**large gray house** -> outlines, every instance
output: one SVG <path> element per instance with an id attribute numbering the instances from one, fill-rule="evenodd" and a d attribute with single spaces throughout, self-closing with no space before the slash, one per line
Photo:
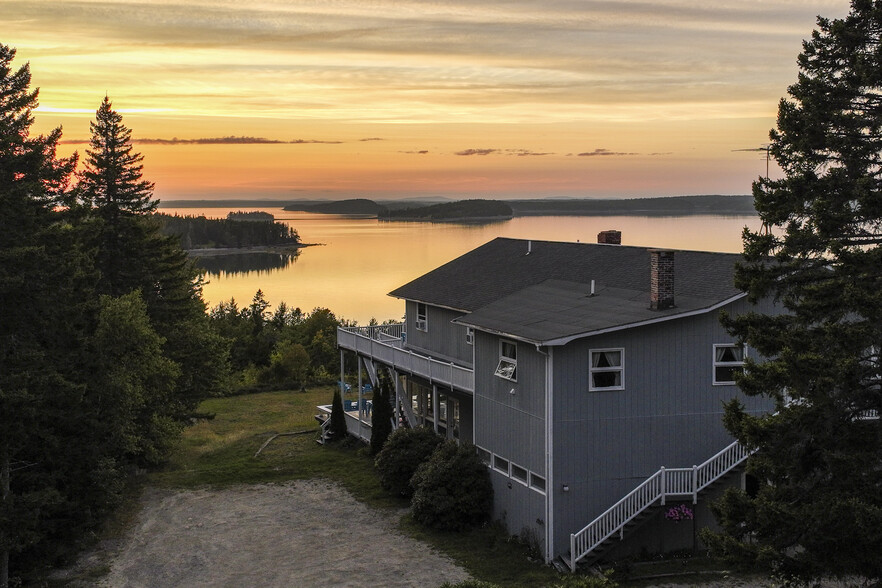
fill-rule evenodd
<path id="1" fill-rule="evenodd" d="M 473 443 L 489 467 L 495 490 L 495 514 L 511 532 L 535 543 L 549 562 L 561 555 L 571 566 L 615 541 L 631 541 L 631 548 L 655 551 L 690 545 L 696 523 L 710 523 L 704 498 L 722 485 L 744 483 L 736 469 L 746 455 L 722 426 L 723 403 L 738 396 L 750 412 L 765 412 L 772 407 L 765 401 L 742 396 L 733 380 L 750 350 L 738 345 L 719 323 L 720 310 L 738 314 L 749 309 L 745 294 L 733 287 L 734 266 L 740 255 L 693 251 L 674 251 L 620 245 L 620 232 L 604 231 L 595 243 L 569 243 L 498 238 L 390 292 L 405 301 L 404 325 L 338 329 L 341 360 L 353 351 L 359 359 L 358 384 L 347 394 L 351 433 L 370 439 L 366 400 L 357 397 L 380 368 L 390 370 L 397 387 L 396 411 L 400 423 L 433 426 L 441 435 Z M 665 511 L 683 503 L 695 519 L 677 528 Z M 648 519 L 640 527 L 634 524 L 641 514 Z"/>

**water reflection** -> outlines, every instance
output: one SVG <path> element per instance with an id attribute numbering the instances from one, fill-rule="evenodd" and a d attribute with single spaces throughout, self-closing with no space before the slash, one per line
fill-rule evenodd
<path id="1" fill-rule="evenodd" d="M 214 264 L 205 257 L 200 263 L 212 272 L 203 292 L 209 307 L 225 300 L 249 301 L 259 287 L 273 306 L 282 301 L 309 310 L 319 306 L 329 308 L 337 315 L 365 324 L 372 317 L 381 320 L 402 318 L 405 304 L 387 293 L 428 271 L 496 237 L 508 237 L 538 240 L 595 242 L 601 230 L 616 229 L 623 231 L 623 244 L 666 248 L 734 252 L 742 251 L 741 232 L 746 225 L 755 230 L 761 226 L 757 217 L 690 216 L 686 217 L 609 216 L 589 217 L 516 217 L 512 220 L 479 225 L 413 222 L 386 222 L 371 218 L 344 218 L 331 215 L 286 211 L 264 207 L 260 209 L 273 213 L 276 219 L 296 229 L 304 243 L 325 245 L 302 249 L 296 262 L 276 259 L 258 267 L 243 259 L 231 260 L 235 266 Z M 180 213 L 222 218 L 232 209 L 224 208 L 179 209 Z"/>
<path id="2" fill-rule="evenodd" d="M 296 251 L 292 253 L 268 252 L 256 252 L 214 255 L 202 257 L 194 257 L 194 263 L 210 277 L 228 277 L 253 273 L 257 276 L 268 274 L 272 272 L 285 269 L 296 261 L 300 252 Z"/>

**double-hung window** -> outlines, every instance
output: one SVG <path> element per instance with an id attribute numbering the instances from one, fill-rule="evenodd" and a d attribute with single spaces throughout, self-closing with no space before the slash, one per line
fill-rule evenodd
<path id="1" fill-rule="evenodd" d="M 417 311 L 415 325 L 416 329 L 422 331 L 427 331 L 427 308 L 426 304 L 422 303 L 417 303 Z"/>
<path id="2" fill-rule="evenodd" d="M 495 373 L 498 376 L 513 381 L 517 381 L 517 346 L 515 342 L 504 340 L 500 340 L 500 358 Z"/>
<path id="3" fill-rule="evenodd" d="M 745 348 L 741 345 L 733 344 L 714 344 L 714 350 L 713 373 L 713 385 L 731 385 L 735 384 L 735 374 L 743 371 L 744 367 Z"/>
<path id="4" fill-rule="evenodd" d="M 589 351 L 589 391 L 624 390 L 624 348 L 602 349 Z"/>

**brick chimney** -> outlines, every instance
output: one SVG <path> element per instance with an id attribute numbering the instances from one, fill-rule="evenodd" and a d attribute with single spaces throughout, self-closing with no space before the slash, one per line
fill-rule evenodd
<path id="1" fill-rule="evenodd" d="M 601 232 L 597 236 L 597 243 L 602 244 L 608 244 L 621 245 L 621 231 L 617 230 L 606 230 Z"/>
<path id="2" fill-rule="evenodd" d="M 660 250 L 656 249 L 649 251 L 651 257 L 650 262 L 650 310 L 662 310 L 674 307 L 674 250 Z"/>

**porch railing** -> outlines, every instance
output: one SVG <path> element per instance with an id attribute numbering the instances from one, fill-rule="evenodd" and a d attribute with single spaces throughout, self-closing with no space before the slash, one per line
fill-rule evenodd
<path id="1" fill-rule="evenodd" d="M 351 350 L 398 370 L 408 372 L 425 378 L 432 382 L 470 393 L 474 393 L 474 371 L 469 368 L 416 353 L 403 347 L 402 331 L 394 325 L 380 325 L 365 327 L 337 327 L 337 342 L 340 347 Z M 397 332 L 398 338 L 393 337 Z"/>
<path id="2" fill-rule="evenodd" d="M 574 571 L 578 562 L 616 533 L 622 535 L 625 526 L 642 512 L 658 501 L 664 506 L 667 497 L 691 496 L 695 503 L 699 492 L 726 474 L 745 460 L 750 452 L 736 441 L 730 445 L 700 465 L 689 468 L 662 468 L 646 480 L 584 528 L 570 537 L 570 568 Z"/>

